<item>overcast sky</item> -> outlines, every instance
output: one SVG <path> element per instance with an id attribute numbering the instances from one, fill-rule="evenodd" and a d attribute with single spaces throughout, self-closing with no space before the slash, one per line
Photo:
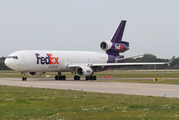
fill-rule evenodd
<path id="1" fill-rule="evenodd" d="M 0 56 L 7 56 L 14 51 L 23 50 L 72 50 L 105 52 L 100 49 L 100 43 L 105 40 L 111 40 L 111 39 L 121 20 L 127 20 L 126 26 L 124 31 L 123 40 L 128 41 L 130 46 L 130 50 L 124 53 L 125 57 L 146 53 L 150 53 L 155 55 L 159 58 L 170 58 L 174 55 L 179 56 L 179 0 L 150 0 L 146 1 L 142 0 L 0 0 Z"/>

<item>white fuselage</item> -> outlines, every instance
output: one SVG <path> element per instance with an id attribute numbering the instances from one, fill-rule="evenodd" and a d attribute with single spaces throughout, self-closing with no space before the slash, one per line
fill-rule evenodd
<path id="1" fill-rule="evenodd" d="M 11 54 L 9 56 L 5 61 L 5 64 L 12 69 L 22 72 L 72 72 L 75 70 L 66 66 L 68 66 L 68 64 L 79 64 L 79 66 L 96 63 L 107 63 L 108 59 L 108 55 L 104 53 L 97 52 L 83 51 L 56 51 L 36 50 L 25 50 L 23 51 L 18 51 Z"/>

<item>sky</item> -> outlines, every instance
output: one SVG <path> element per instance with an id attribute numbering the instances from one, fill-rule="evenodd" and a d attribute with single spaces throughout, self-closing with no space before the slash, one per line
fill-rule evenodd
<path id="1" fill-rule="evenodd" d="M 7 57 L 11 52 L 22 50 L 66 50 L 89 51 L 105 52 L 100 49 L 100 43 L 103 41 L 110 41 L 122 19 L 127 21 L 123 37 L 123 40 L 129 42 L 130 50 L 129 50 L 121 54 L 127 57 L 138 55 L 146 53 L 152 54 L 159 58 L 170 59 L 174 54 L 177 58 L 179 55 L 179 8 L 179 0 L 150 0 L 146 1 L 142 0 L 71 0 L 0 0 L 0 56 Z"/>

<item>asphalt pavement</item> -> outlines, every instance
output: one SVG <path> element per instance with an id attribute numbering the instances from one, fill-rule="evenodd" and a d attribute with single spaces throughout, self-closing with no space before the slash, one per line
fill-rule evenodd
<path id="1" fill-rule="evenodd" d="M 78 81 L 75 81 L 71 78 L 66 79 L 68 80 L 62 81 L 57 81 L 52 78 L 28 78 L 28 80 L 26 81 L 21 81 L 21 78 L 0 78 L 0 85 L 18 86 L 27 87 L 49 88 L 56 89 L 74 90 L 85 91 L 95 92 L 112 93 L 130 94 L 137 95 L 153 96 L 170 97 L 175 97 L 179 98 L 179 85 L 175 85 L 157 84 L 146 84 L 140 83 L 142 84 L 136 83 L 122 83 L 118 82 L 114 83 L 103 82 L 89 81 L 82 80 Z"/>

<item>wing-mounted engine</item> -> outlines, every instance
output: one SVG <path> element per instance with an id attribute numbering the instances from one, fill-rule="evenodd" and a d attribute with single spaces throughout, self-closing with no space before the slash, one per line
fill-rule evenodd
<path id="1" fill-rule="evenodd" d="M 113 43 L 110 41 L 104 41 L 102 42 L 101 42 L 100 46 L 102 50 L 107 51 L 114 51 L 115 52 L 122 53 L 128 50 L 129 50 L 129 46 L 128 42 L 122 41 L 119 42 L 121 43 Z"/>
<path id="2" fill-rule="evenodd" d="M 93 71 L 90 67 L 86 66 L 84 67 L 78 67 L 76 70 L 76 74 L 79 76 L 89 76 L 93 74 Z"/>
<path id="3" fill-rule="evenodd" d="M 46 73 L 44 72 L 29 72 L 28 74 L 31 76 L 40 76 Z"/>

